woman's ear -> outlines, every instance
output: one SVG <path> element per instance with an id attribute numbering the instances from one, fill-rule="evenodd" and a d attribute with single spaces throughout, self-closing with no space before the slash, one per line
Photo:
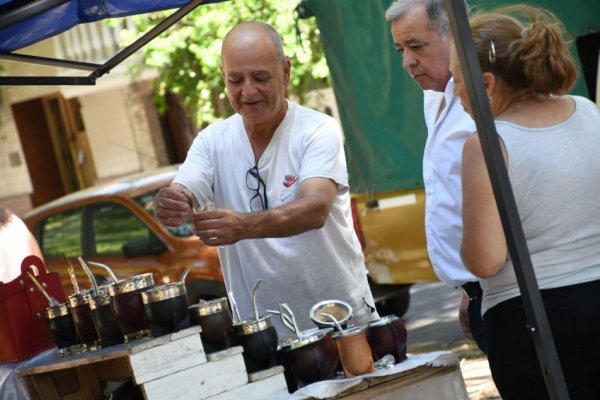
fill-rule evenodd
<path id="1" fill-rule="evenodd" d="M 494 89 L 496 81 L 495 75 L 493 73 L 489 72 L 484 72 L 482 75 L 483 80 L 486 91 L 488 97 L 493 97 Z"/>

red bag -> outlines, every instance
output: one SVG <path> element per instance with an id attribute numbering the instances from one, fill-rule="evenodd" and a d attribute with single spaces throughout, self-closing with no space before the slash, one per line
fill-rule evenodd
<path id="1" fill-rule="evenodd" d="M 65 293 L 59 275 L 55 273 L 47 273 L 43 262 L 39 257 L 31 255 L 25 258 L 21 265 L 21 275 L 11 282 L 0 285 L 0 363 L 14 362 L 26 359 L 55 345 L 47 328 L 44 312 L 49 305 L 47 299 L 39 291 L 29 277 L 26 272 L 34 275 L 50 296 L 63 304 L 66 300 Z"/>

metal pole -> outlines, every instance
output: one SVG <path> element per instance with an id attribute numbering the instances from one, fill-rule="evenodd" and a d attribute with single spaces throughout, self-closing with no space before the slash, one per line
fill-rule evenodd
<path id="1" fill-rule="evenodd" d="M 92 76 L 83 76 L 79 77 L 75 76 L 65 76 L 67 77 L 54 76 L 0 76 L 0 86 L 19 85 L 90 85 L 94 86 L 96 82 L 96 78 Z"/>
<path id="2" fill-rule="evenodd" d="M 87 76 L 77 77 L 60 77 L 0 76 L 0 85 L 95 85 L 97 79 L 106 74 L 123 61 L 156 37 L 175 24 L 196 8 L 208 0 L 191 0 L 179 8 L 138 39 L 102 64 L 96 64 L 64 60 L 59 60 L 46 57 L 33 56 L 11 53 L 0 53 L 0 59 L 6 59 L 12 61 L 23 61 L 23 62 L 77 69 L 87 70 L 92 72 Z M 45 4 L 66 2 L 68 0 L 44 0 Z M 207 3 L 222 1 L 225 0 L 214 0 Z"/>
<path id="3" fill-rule="evenodd" d="M 486 164 L 495 196 L 513 265 L 524 305 L 525 312 L 547 388 L 549 396 L 553 399 L 568 400 L 569 396 L 543 304 L 531 261 L 526 241 L 498 139 L 492 114 L 484 87 L 481 71 L 474 47 L 464 0 L 445 0 L 457 52 L 463 73 Z"/>
<path id="4" fill-rule="evenodd" d="M 36 64 L 48 66 L 68 68 L 71 69 L 76 69 L 90 71 L 95 71 L 101 64 L 90 63 L 86 62 L 65 60 L 39 56 L 15 53 L 0 53 L 0 59 L 31 64 Z"/>
<path id="5" fill-rule="evenodd" d="M 6 28 L 29 18 L 35 16 L 65 3 L 70 0 L 27 0 L 19 2 L 18 6 L 0 15 L 0 29 Z M 5 6 L 9 6 L 12 4 L 5 4 Z"/>
<path id="6" fill-rule="evenodd" d="M 180 21 L 184 17 L 205 1 L 206 0 L 192 0 L 175 11 L 130 45 L 107 61 L 94 72 L 95 76 L 98 78 L 109 72 L 113 68 L 156 37 L 176 23 Z"/>

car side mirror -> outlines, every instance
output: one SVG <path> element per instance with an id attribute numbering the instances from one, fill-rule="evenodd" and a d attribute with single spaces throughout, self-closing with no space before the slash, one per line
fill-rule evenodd
<path id="1" fill-rule="evenodd" d="M 122 251 L 125 258 L 133 258 L 151 255 L 159 254 L 165 251 L 166 247 L 158 238 L 154 237 L 153 239 L 146 237 L 138 237 L 128 240 L 122 247 Z"/>

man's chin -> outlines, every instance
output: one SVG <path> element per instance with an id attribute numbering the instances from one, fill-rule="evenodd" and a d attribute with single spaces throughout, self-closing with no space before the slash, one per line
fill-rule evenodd
<path id="1" fill-rule="evenodd" d="M 238 112 L 247 119 L 255 120 L 253 119 L 264 117 L 265 111 L 261 103 L 256 103 L 252 104 L 245 104 L 240 108 Z"/>
<path id="2" fill-rule="evenodd" d="M 412 78 L 419 87 L 423 90 L 427 90 L 431 89 L 431 81 L 424 75 L 417 75 L 412 77 Z"/>
<path id="3" fill-rule="evenodd" d="M 263 112 L 251 112 L 247 110 L 245 110 L 245 112 L 240 113 L 245 123 L 248 123 L 252 125 L 257 125 L 263 123 L 268 119 L 268 115 L 267 115 Z"/>
<path id="4" fill-rule="evenodd" d="M 445 88 L 441 88 L 441 89 L 434 84 L 431 83 L 427 84 L 421 84 L 417 83 L 420 88 L 425 91 L 426 90 L 430 90 L 439 92 L 443 92 Z"/>

